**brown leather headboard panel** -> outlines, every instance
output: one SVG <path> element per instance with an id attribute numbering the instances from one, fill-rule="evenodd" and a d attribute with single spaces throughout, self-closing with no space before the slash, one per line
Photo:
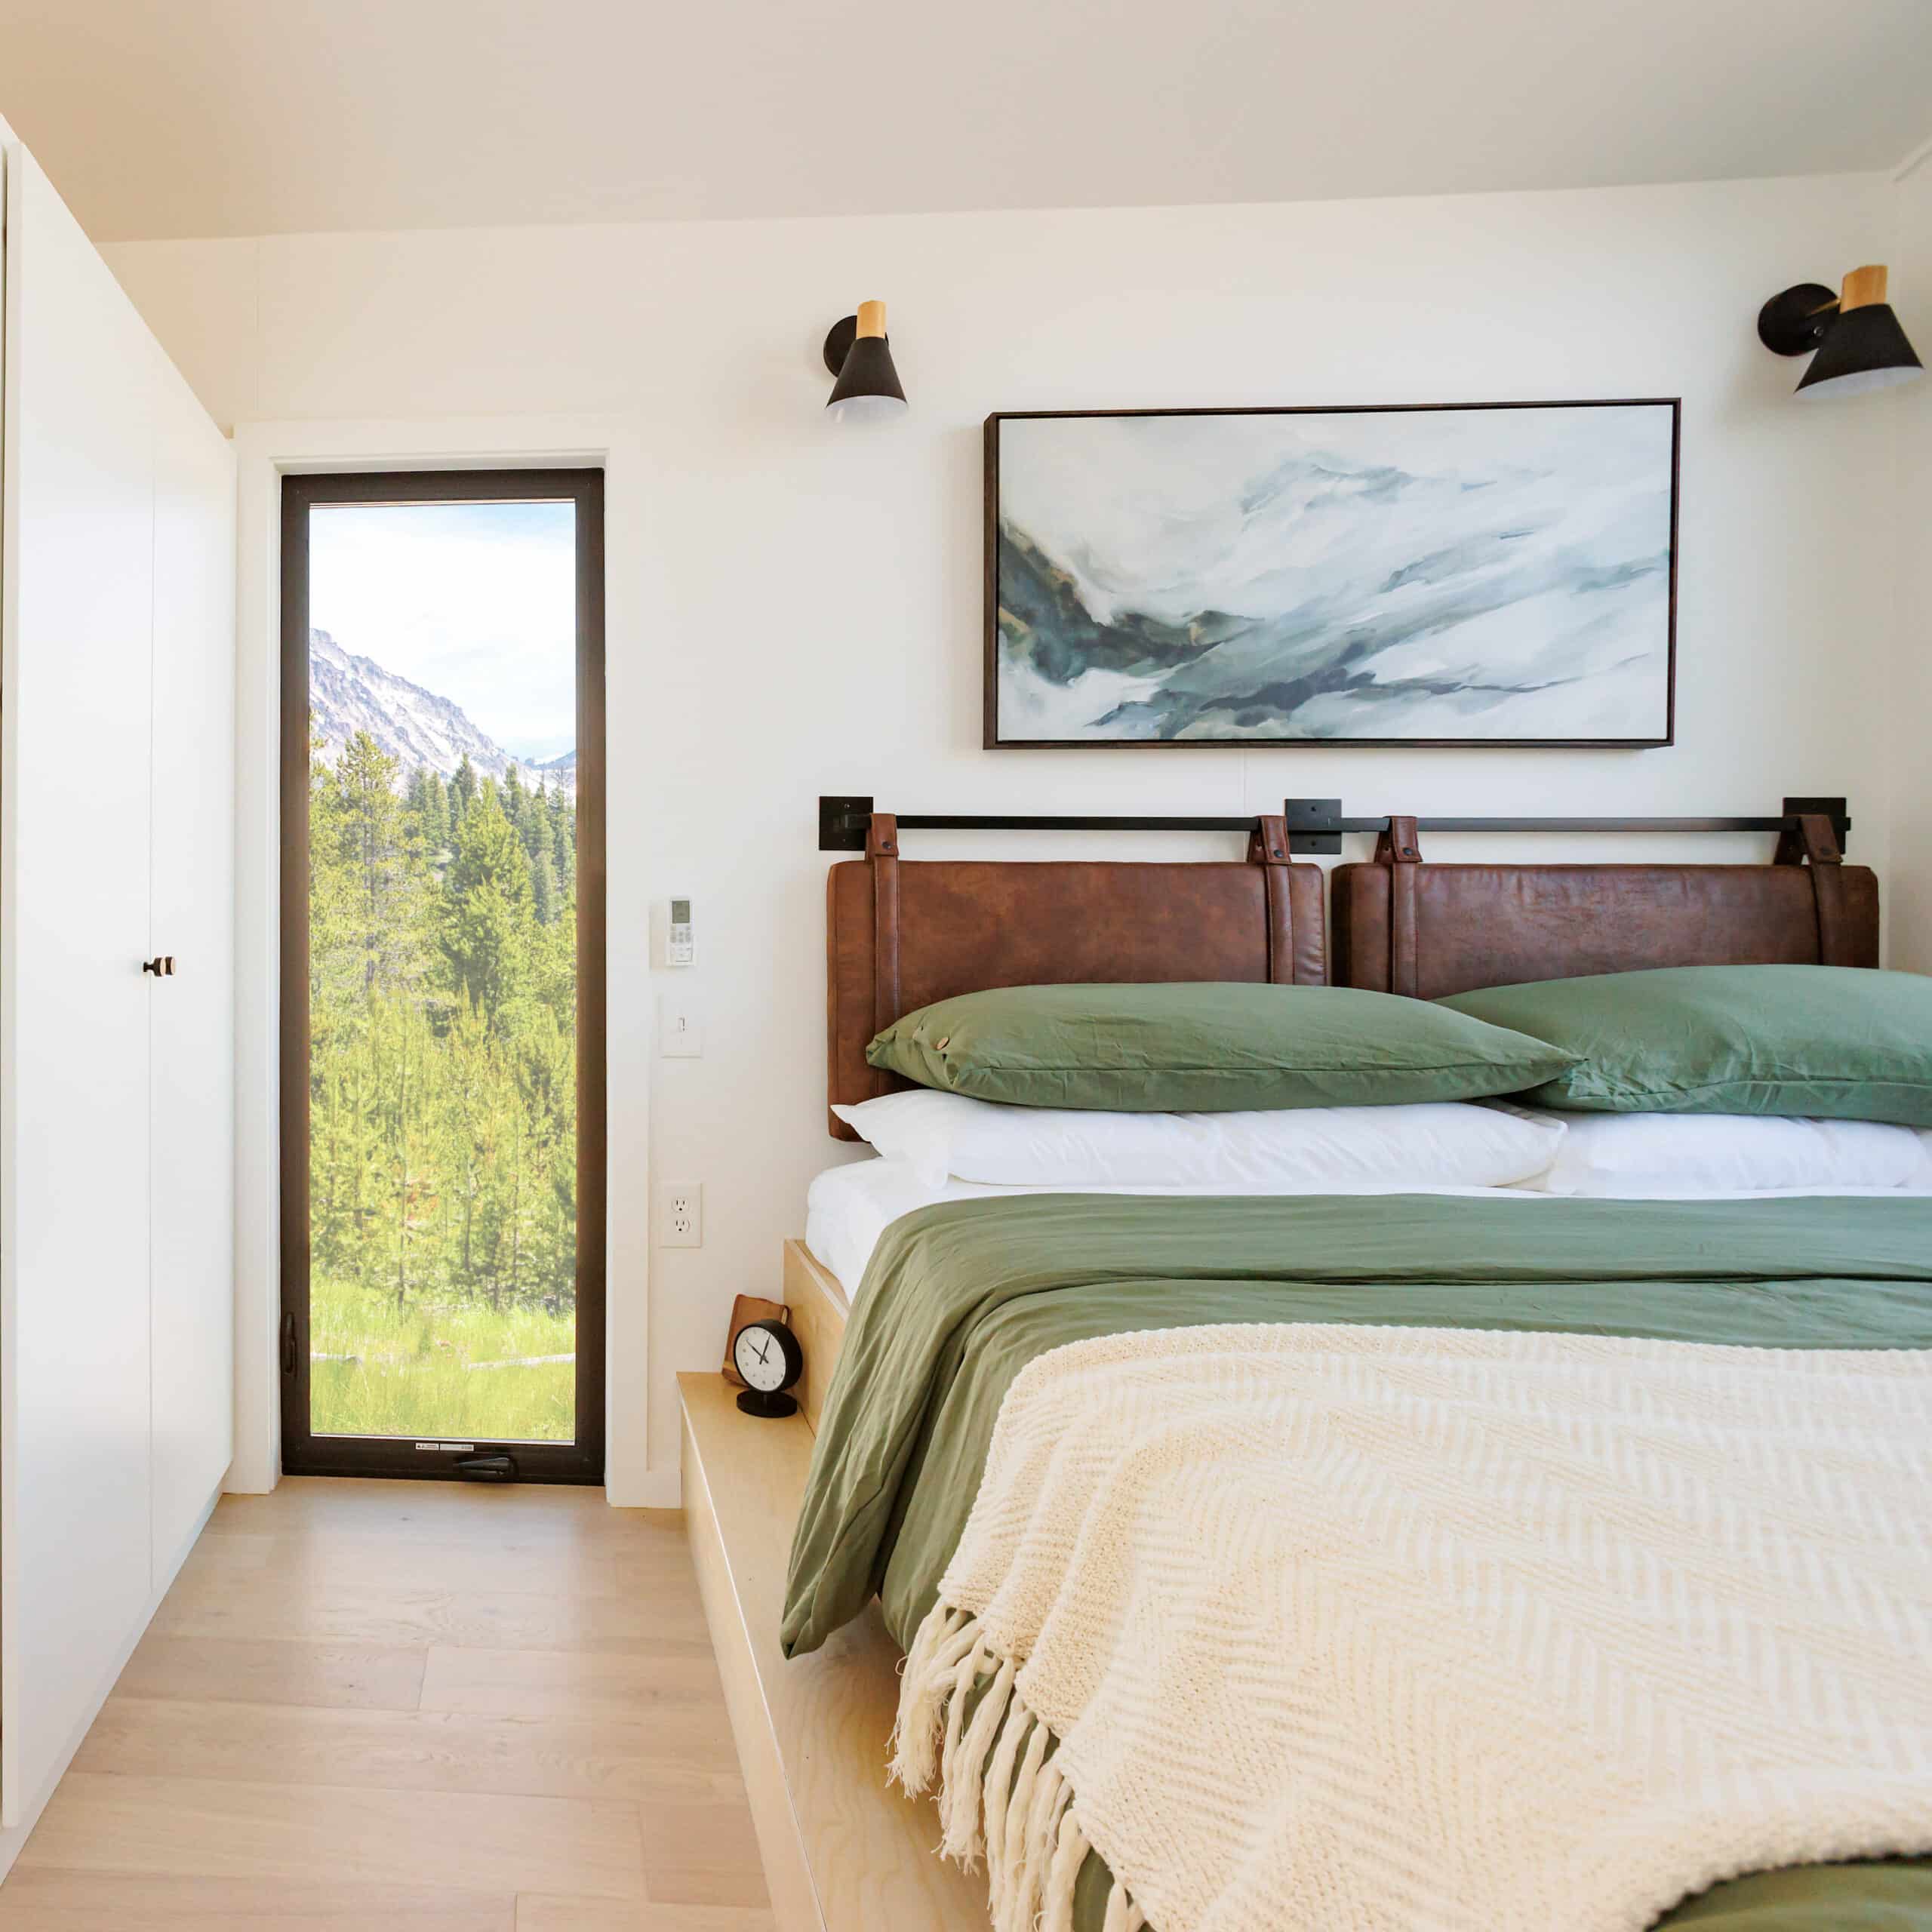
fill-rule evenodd
<path id="1" fill-rule="evenodd" d="M 1841 863 L 1828 820 L 1810 820 L 1783 840 L 1771 865 L 1446 865 L 1422 861 L 1413 829 L 1397 819 L 1373 863 L 1339 866 L 1332 875 L 1335 983 L 1432 998 L 1488 986 L 1669 966 L 1714 964 L 1823 963 L 1875 968 L 1878 959 L 1878 881 L 1869 869 Z"/>
<path id="2" fill-rule="evenodd" d="M 874 820 L 867 859 L 833 865 L 827 888 L 829 1089 L 832 1104 L 853 1103 L 909 1084 L 869 1067 L 865 1048 L 875 1033 L 904 1013 L 960 993 L 1007 986 L 1051 983 L 1239 981 L 1324 983 L 1327 975 L 1323 875 L 1316 866 L 1287 863 L 1287 838 L 1278 819 L 1264 820 L 1247 863 L 900 862 L 894 823 L 883 814 Z M 834 1137 L 857 1140 L 853 1131 L 829 1115 Z"/>

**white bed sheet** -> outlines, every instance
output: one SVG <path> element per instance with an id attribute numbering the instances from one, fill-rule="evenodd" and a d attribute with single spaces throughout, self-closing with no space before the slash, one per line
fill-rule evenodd
<path id="1" fill-rule="evenodd" d="M 949 1180 L 942 1185 L 924 1181 L 909 1164 L 872 1157 L 832 1168 L 816 1177 L 808 1189 L 805 1241 L 809 1250 L 836 1277 L 850 1298 L 856 1297 L 873 1250 L 888 1226 L 905 1214 L 940 1202 L 1060 1192 L 1188 1195 L 1269 1195 L 1280 1189 L 1206 1184 L 1165 1188 L 1145 1186 L 1021 1186 Z M 1567 1199 L 1521 1186 L 1497 1188 L 1420 1187 L 1393 1183 L 1357 1189 L 1324 1188 L 1323 1193 L 1422 1193 L 1472 1196 L 1528 1202 Z M 1903 1191 L 1895 1188 L 1820 1188 L 1815 1195 L 1895 1198 Z M 1716 1200 L 1781 1197 L 1759 1193 L 1712 1193 L 1696 1197 Z M 1638 1192 L 1626 1198 L 1652 1198 Z"/>

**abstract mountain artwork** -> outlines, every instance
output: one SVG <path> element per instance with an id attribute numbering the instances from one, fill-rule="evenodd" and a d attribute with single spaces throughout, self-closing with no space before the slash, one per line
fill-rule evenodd
<path id="1" fill-rule="evenodd" d="M 988 569 L 987 745 L 1212 743 L 1660 745 L 1671 741 L 1674 658 L 1678 404 L 1666 401 L 992 416 L 986 421 Z"/>

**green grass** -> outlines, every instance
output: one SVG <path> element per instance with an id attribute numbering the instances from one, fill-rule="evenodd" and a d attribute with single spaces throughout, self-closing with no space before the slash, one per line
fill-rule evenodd
<path id="1" fill-rule="evenodd" d="M 574 1316 L 523 1309 L 493 1312 L 486 1302 L 439 1305 L 432 1291 L 398 1311 L 392 1294 L 374 1292 L 348 1282 L 318 1278 L 311 1287 L 311 1356 L 355 1357 L 355 1360 L 311 1359 L 311 1423 L 315 1434 L 555 1441 L 574 1438 L 574 1363 L 568 1360 L 481 1370 L 470 1365 L 573 1353 L 576 1345 Z"/>

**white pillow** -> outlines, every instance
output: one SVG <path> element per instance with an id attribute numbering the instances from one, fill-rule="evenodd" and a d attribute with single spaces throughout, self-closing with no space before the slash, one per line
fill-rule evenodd
<path id="1" fill-rule="evenodd" d="M 1555 1156 L 1564 1131 L 1555 1120 L 1462 1103 L 1203 1113 L 1129 1113 L 1005 1106 L 952 1093 L 920 1088 L 832 1109 L 888 1159 L 905 1163 L 935 1185 L 950 1177 L 986 1183 L 1075 1186 L 1219 1186 L 1299 1192 L 1363 1186 L 1480 1186 L 1504 1185 L 1540 1173 Z"/>
<path id="2" fill-rule="evenodd" d="M 1567 1130 L 1551 1170 L 1530 1186 L 1552 1194 L 1604 1197 L 1628 1195 L 1693 1196 L 1718 1193 L 1814 1191 L 1844 1188 L 1932 1189 L 1932 1135 L 1909 1127 L 1873 1121 L 1748 1115 L 1654 1113 L 1611 1114 L 1525 1109 L 1511 1106 L 1507 1110 L 1523 1118 L 1562 1123 Z"/>

